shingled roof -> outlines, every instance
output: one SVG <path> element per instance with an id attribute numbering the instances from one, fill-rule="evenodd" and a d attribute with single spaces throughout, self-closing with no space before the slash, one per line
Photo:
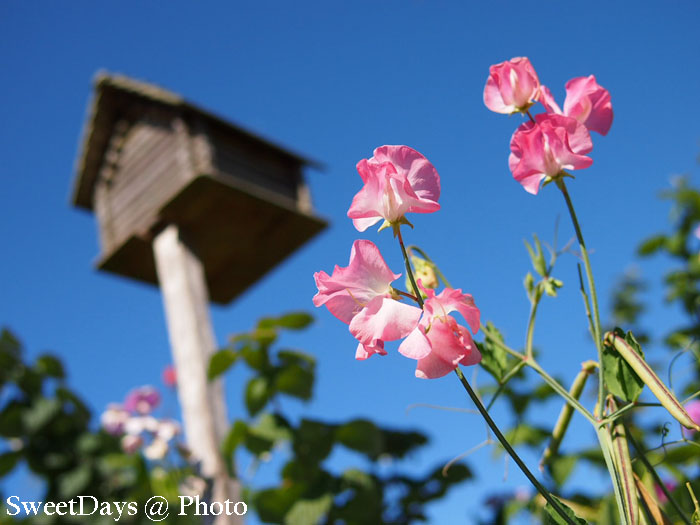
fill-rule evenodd
<path id="1" fill-rule="evenodd" d="M 219 127 L 225 127 L 227 131 L 263 144 L 276 154 L 284 156 L 301 166 L 307 166 L 322 169 L 322 165 L 318 162 L 290 151 L 270 141 L 248 131 L 186 100 L 179 95 L 156 85 L 132 79 L 123 75 L 99 71 L 94 78 L 95 89 L 94 95 L 89 105 L 88 114 L 83 130 L 79 156 L 76 160 L 76 172 L 72 193 L 72 203 L 76 206 L 89 210 L 93 209 L 94 187 L 114 125 L 120 113 L 139 100 L 162 105 L 177 110 L 182 117 L 193 113 Z"/>

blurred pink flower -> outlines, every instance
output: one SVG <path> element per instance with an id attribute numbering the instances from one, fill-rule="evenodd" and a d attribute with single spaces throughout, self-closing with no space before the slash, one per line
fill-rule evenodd
<path id="1" fill-rule="evenodd" d="M 613 119 L 613 112 L 610 92 L 598 84 L 594 75 L 574 78 L 566 83 L 566 97 L 563 110 L 558 106 L 547 86 L 541 86 L 539 99 L 548 111 L 552 113 L 565 115 L 574 118 L 590 131 L 595 131 L 605 136 L 610 129 Z"/>
<path id="2" fill-rule="evenodd" d="M 128 411 L 133 413 L 146 414 L 150 413 L 160 402 L 160 396 L 157 390 L 151 386 L 145 386 L 132 390 L 127 396 L 124 403 L 124 408 Z"/>
<path id="3" fill-rule="evenodd" d="M 416 377 L 429 379 L 441 377 L 455 369 L 458 364 L 471 365 L 479 363 L 482 356 L 473 341 L 467 328 L 458 324 L 455 318 L 448 314 L 456 310 L 463 316 L 474 333 L 478 331 L 480 324 L 480 313 L 471 295 L 463 294 L 461 290 L 445 289 L 437 296 L 433 290 L 422 288 L 427 296 L 424 305 L 424 314 L 419 324 L 400 345 L 399 352 L 405 356 L 417 360 Z"/>
<path id="4" fill-rule="evenodd" d="M 164 384 L 169 387 L 175 387 L 177 382 L 176 373 L 175 367 L 172 365 L 168 365 L 163 371 L 162 375 L 162 379 Z"/>
<path id="5" fill-rule="evenodd" d="M 124 451 L 128 453 L 133 453 L 137 451 L 143 444 L 143 440 L 141 436 L 127 434 L 122 437 L 121 442 L 121 446 Z"/>
<path id="6" fill-rule="evenodd" d="M 420 153 L 407 146 L 383 146 L 374 150 L 374 156 L 369 159 L 362 159 L 357 165 L 357 169 L 364 183 L 363 188 L 355 195 L 347 214 L 358 231 L 364 231 L 383 218 L 388 224 L 399 224 L 407 212 L 428 213 L 439 210 L 440 178 L 434 166 Z"/>
<path id="7" fill-rule="evenodd" d="M 510 60 L 490 67 L 490 74 L 484 90 L 484 104 L 491 110 L 498 113 L 509 114 L 527 110 L 538 97 L 540 83 L 537 75 L 528 58 L 524 57 L 517 57 Z"/>
<path id="8" fill-rule="evenodd" d="M 690 417 L 696 424 L 700 424 L 700 399 L 697 399 L 690 402 L 685 405 L 685 409 Z M 693 436 L 697 432 L 693 429 L 688 429 L 682 426 L 682 430 L 684 437 L 689 438 Z"/>
<path id="9" fill-rule="evenodd" d="M 660 503 L 664 504 L 669 501 L 666 495 L 658 484 L 655 484 L 654 487 L 657 498 Z M 665 487 L 669 492 L 673 492 L 677 487 L 677 483 L 672 480 L 664 480 L 663 482 Z"/>
<path id="10" fill-rule="evenodd" d="M 315 273 L 314 277 L 318 291 L 312 300 L 317 307 L 325 304 L 331 313 L 344 323 L 349 324 L 350 331 L 361 344 L 355 356 L 359 359 L 365 359 L 375 353 L 384 354 L 383 342 L 403 338 L 414 329 L 421 315 L 421 309 L 398 301 L 390 285 L 395 280 L 402 274 L 395 274 L 389 269 L 375 244 L 366 240 L 358 240 L 353 243 L 348 267 L 342 268 L 336 265 L 331 276 L 322 271 Z"/>
<path id="11" fill-rule="evenodd" d="M 101 416 L 101 425 L 107 433 L 114 435 L 121 435 L 124 431 L 124 427 L 130 417 L 130 413 L 118 404 L 110 404 Z"/>
<path id="12" fill-rule="evenodd" d="M 589 167 L 593 160 L 584 155 L 592 150 L 590 135 L 586 128 L 575 119 L 561 115 L 551 114 L 537 114 L 535 123 L 529 122 L 522 124 L 514 133 L 510 143 L 511 151 L 508 164 L 514 177 L 529 193 L 537 194 L 543 179 L 557 176 L 564 170 L 575 170 Z"/>

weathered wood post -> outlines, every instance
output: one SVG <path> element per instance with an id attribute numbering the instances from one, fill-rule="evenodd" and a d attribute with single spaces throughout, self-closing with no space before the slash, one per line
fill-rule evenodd
<path id="1" fill-rule="evenodd" d="M 212 501 L 239 500 L 236 481 L 229 479 L 219 446 L 228 426 L 222 382 L 207 382 L 208 359 L 217 347 L 208 309 L 209 300 L 225 305 L 325 227 L 325 222 L 314 215 L 302 168 L 315 164 L 249 133 L 156 86 L 115 75 L 98 74 L 95 84 L 95 93 L 86 123 L 73 192 L 73 204 L 97 214 L 101 253 L 97 263 L 99 269 L 159 286 L 162 291 L 187 442 L 204 475 L 213 481 Z M 218 516 L 217 525 L 240 523 L 235 517 Z"/>

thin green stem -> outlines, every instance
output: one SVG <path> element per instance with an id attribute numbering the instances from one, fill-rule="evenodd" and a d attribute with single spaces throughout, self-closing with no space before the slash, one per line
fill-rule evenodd
<path id="1" fill-rule="evenodd" d="M 690 521 L 685 515 L 683 510 L 677 502 L 673 498 L 658 474 L 646 457 L 644 451 L 633 436 L 629 428 L 625 425 L 627 438 L 634 448 L 637 453 L 637 457 L 644 465 L 647 470 L 654 479 L 655 483 L 665 495 L 669 501 L 677 511 L 679 515 L 686 525 L 692 525 Z"/>
<path id="2" fill-rule="evenodd" d="M 406 249 L 403 240 L 399 224 L 394 229 L 399 242 L 408 276 L 414 292 L 416 300 L 421 308 L 423 308 L 423 300 L 414 277 L 412 269 Z"/>
<path id="3" fill-rule="evenodd" d="M 416 251 L 431 265 L 438 276 L 443 282 L 445 286 L 449 288 L 453 288 L 448 280 L 440 269 L 434 262 L 422 249 L 415 245 L 411 245 L 407 247 L 408 252 Z"/>
<path id="4" fill-rule="evenodd" d="M 526 365 L 535 370 L 553 390 L 563 398 L 569 404 L 586 418 L 596 429 L 600 424 L 598 421 L 578 400 L 571 396 L 567 389 L 558 382 L 552 377 L 534 360 L 527 360 Z"/>
<path id="5" fill-rule="evenodd" d="M 497 346 L 514 357 L 522 361 L 526 359 L 525 355 L 509 347 L 502 342 L 496 335 L 491 332 L 487 326 L 481 324 L 480 329 L 488 339 L 494 343 Z"/>
<path id="6" fill-rule="evenodd" d="M 604 457 L 605 463 L 613 484 L 616 501 L 620 518 L 622 524 L 629 524 L 624 502 L 624 496 L 622 492 L 620 479 L 612 453 L 613 447 L 612 440 L 608 426 L 602 425 L 596 428 L 599 442 Z"/>
<path id="7" fill-rule="evenodd" d="M 455 372 L 463 386 L 481 414 L 501 444 L 518 466 L 523 473 L 537 490 L 562 518 L 567 523 L 571 525 L 577 524 L 571 519 L 560 505 L 540 483 L 528 468 L 511 446 L 496 424 L 490 416 L 478 397 L 471 387 L 460 369 L 456 367 Z"/>
<path id="8" fill-rule="evenodd" d="M 602 411 L 604 395 L 602 349 L 601 332 L 601 327 L 597 295 L 591 265 L 585 243 L 577 217 L 570 197 L 563 178 L 557 178 L 557 185 L 563 194 L 576 234 L 583 259 L 589 288 L 592 306 L 593 336 L 598 354 L 599 370 L 598 401 L 598 407 Z"/>
<path id="9" fill-rule="evenodd" d="M 533 299 L 529 316 L 527 329 L 526 336 L 526 341 L 525 354 L 528 359 L 533 359 L 533 350 L 534 330 L 537 311 L 538 306 L 541 298 L 541 292 L 535 290 L 535 296 Z"/>
<path id="10" fill-rule="evenodd" d="M 499 382 L 498 388 L 490 400 L 486 407 L 489 411 L 499 396 L 503 391 L 507 385 L 507 384 L 525 365 L 525 361 L 518 361 L 512 368 Z"/>

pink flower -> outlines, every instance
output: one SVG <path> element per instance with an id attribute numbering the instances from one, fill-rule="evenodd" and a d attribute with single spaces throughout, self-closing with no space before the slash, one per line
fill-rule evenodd
<path id="1" fill-rule="evenodd" d="M 389 224 L 400 224 L 406 212 L 429 213 L 439 210 L 440 178 L 434 166 L 420 153 L 407 146 L 383 146 L 374 150 L 374 156 L 369 159 L 362 159 L 357 165 L 357 169 L 364 183 L 363 188 L 355 195 L 347 214 L 358 231 L 364 231 L 383 218 Z"/>
<path id="2" fill-rule="evenodd" d="M 144 441 L 140 436 L 130 435 L 124 435 L 121 440 L 121 446 L 124 452 L 131 454 L 135 452 L 143 445 Z"/>
<path id="3" fill-rule="evenodd" d="M 177 382 L 176 373 L 175 369 L 173 365 L 168 365 L 163 371 L 162 375 L 162 379 L 164 384 L 169 387 L 175 387 Z"/>
<path id="4" fill-rule="evenodd" d="M 148 386 L 144 386 L 131 391 L 127 396 L 124 403 L 124 407 L 127 411 L 142 414 L 148 414 L 160 403 L 160 395 L 155 388 Z"/>
<path id="5" fill-rule="evenodd" d="M 105 412 L 101 416 L 101 424 L 107 433 L 114 435 L 121 435 L 124 431 L 124 427 L 130 417 L 130 413 L 118 404 L 110 404 Z"/>
<path id="6" fill-rule="evenodd" d="M 610 92 L 597 83 L 594 74 L 587 77 L 577 77 L 567 82 L 566 87 L 567 94 L 562 111 L 555 101 L 547 86 L 541 86 L 540 95 L 540 100 L 548 112 L 568 116 L 574 118 L 582 124 L 590 131 L 595 131 L 605 136 L 610 129 L 613 119 L 613 113 Z"/>
<path id="7" fill-rule="evenodd" d="M 656 493 L 657 499 L 660 503 L 664 504 L 668 502 L 668 499 L 666 495 L 658 484 L 655 484 L 654 487 Z M 677 483 L 672 480 L 664 480 L 663 482 L 665 487 L 669 492 L 673 492 L 677 487 Z"/>
<path id="8" fill-rule="evenodd" d="M 537 75 L 528 58 L 524 57 L 518 57 L 490 67 L 490 74 L 484 90 L 484 103 L 491 110 L 498 113 L 510 114 L 527 110 L 538 97 L 540 83 Z"/>
<path id="9" fill-rule="evenodd" d="M 700 425 L 700 398 L 692 401 L 685 405 L 685 409 L 689 416 L 695 423 Z M 697 432 L 693 429 L 688 429 L 682 426 L 682 430 L 684 437 L 690 438 Z"/>
<path id="10" fill-rule="evenodd" d="M 480 324 L 480 313 L 471 295 L 463 294 L 461 290 L 446 289 L 436 296 L 434 290 L 422 288 L 427 296 L 424 305 L 424 314 L 419 324 L 400 345 L 399 352 L 405 356 L 417 360 L 416 377 L 429 379 L 441 377 L 455 369 L 458 364 L 471 365 L 479 363 L 481 359 L 480 353 L 473 341 L 467 328 L 458 324 L 455 318 L 448 314 L 456 310 L 463 316 L 474 333 L 478 331 Z"/>
<path id="11" fill-rule="evenodd" d="M 514 177 L 529 193 L 538 194 L 541 181 L 547 177 L 556 177 L 564 170 L 575 170 L 589 167 L 593 161 L 584 155 L 592 150 L 592 143 L 587 129 L 573 118 L 554 114 L 540 114 L 535 117 L 536 123 L 528 122 L 518 127 L 511 140 L 511 154 L 509 158 L 509 166 Z"/>
<path id="12" fill-rule="evenodd" d="M 356 359 L 365 359 L 375 353 L 384 354 L 383 342 L 403 338 L 415 328 L 421 315 L 421 309 L 398 301 L 390 285 L 402 274 L 395 274 L 389 269 L 375 244 L 366 240 L 358 240 L 353 243 L 348 267 L 342 268 L 336 265 L 331 276 L 322 271 L 315 273 L 314 277 L 318 291 L 312 300 L 317 307 L 325 304 L 331 313 L 344 323 L 349 324 L 350 333 L 360 342 L 356 355 Z"/>

